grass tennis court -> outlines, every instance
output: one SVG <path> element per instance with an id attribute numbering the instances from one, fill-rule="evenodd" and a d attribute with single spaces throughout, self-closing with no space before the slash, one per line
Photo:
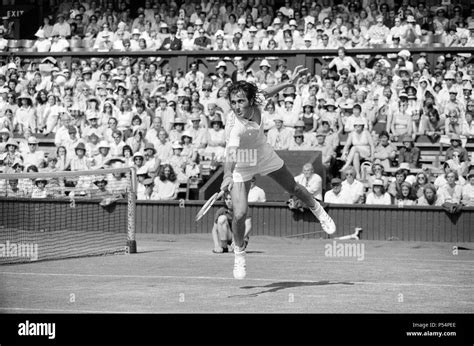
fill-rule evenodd
<path id="1" fill-rule="evenodd" d="M 364 247 L 364 260 L 359 260 L 355 257 L 325 257 L 325 245 L 332 244 L 332 240 L 312 239 L 293 239 L 259 236 L 251 238 L 247 256 L 247 278 L 239 281 L 232 278 L 233 254 L 213 254 L 210 234 L 167 235 L 137 234 L 138 253 L 131 255 L 117 255 L 59 260 L 0 266 L 0 313 L 163 313 L 341 313 L 474 313 L 474 253 L 472 244 L 384 241 L 359 241 Z M 459 246 L 458 254 L 453 254 L 453 246 Z"/>

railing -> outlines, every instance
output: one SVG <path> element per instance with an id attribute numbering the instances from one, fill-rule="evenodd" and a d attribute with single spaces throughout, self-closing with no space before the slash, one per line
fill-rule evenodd
<path id="1" fill-rule="evenodd" d="M 241 57 L 245 59 L 246 68 L 252 67 L 258 70 L 258 64 L 261 59 L 268 58 L 272 66 L 277 63 L 274 61 L 280 58 L 284 58 L 288 60 L 288 66 L 291 68 L 297 65 L 303 65 L 307 67 L 310 73 L 319 73 L 321 65 L 325 59 L 327 61 L 337 56 L 337 49 L 331 49 L 327 50 L 284 50 L 236 51 L 154 51 L 132 52 L 100 52 L 92 51 L 48 53 L 26 52 L 0 52 L 0 57 L 17 56 L 30 59 L 50 56 L 63 59 L 70 63 L 73 58 L 89 58 L 93 57 L 106 58 L 117 58 L 126 56 L 132 58 L 149 57 L 160 58 L 159 64 L 169 62 L 173 69 L 180 68 L 185 71 L 187 70 L 190 62 L 196 60 L 200 60 L 205 68 L 206 66 L 209 72 L 214 72 L 216 63 L 218 59 L 229 60 L 234 57 Z M 446 47 L 442 48 L 426 47 L 415 47 L 407 49 L 411 52 L 414 62 L 422 52 L 427 54 L 427 60 L 433 67 L 438 56 L 449 53 L 453 55 L 460 53 L 474 53 L 474 47 Z M 363 55 L 368 56 L 368 65 L 371 66 L 379 54 L 385 57 L 389 54 L 395 55 L 402 49 L 386 48 L 379 48 L 375 49 L 348 49 L 346 55 L 353 56 Z M 474 55 L 467 59 L 468 64 L 474 59 Z"/>
<path id="2" fill-rule="evenodd" d="M 439 242 L 474 242 L 474 207 L 465 207 L 460 214 L 453 215 L 446 213 L 442 207 L 421 207 L 417 206 L 400 208 L 396 206 L 350 205 L 330 205 L 328 211 L 338 227 L 336 236 L 352 234 L 355 227 L 363 228 L 362 239 L 373 240 L 430 241 Z M 223 203 L 217 203 L 212 207 L 202 220 L 197 223 L 193 219 L 205 201 L 166 201 L 139 201 L 137 205 L 137 223 L 136 228 L 138 233 L 173 234 L 208 233 L 212 230 L 214 213 Z M 311 238 L 327 238 L 311 212 L 295 213 L 289 210 L 285 203 L 275 202 L 249 204 L 249 214 L 252 218 L 252 234 L 281 237 L 296 236 Z"/>

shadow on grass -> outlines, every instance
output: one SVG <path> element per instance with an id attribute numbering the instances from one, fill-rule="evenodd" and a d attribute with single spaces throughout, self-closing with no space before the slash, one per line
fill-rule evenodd
<path id="1" fill-rule="evenodd" d="M 333 282 L 324 280 L 322 281 L 316 281 L 312 282 L 304 281 L 291 281 L 277 282 L 271 283 L 267 285 L 261 286 L 244 286 L 240 289 L 247 289 L 268 288 L 255 293 L 240 295 L 236 295 L 230 296 L 227 298 L 246 297 L 256 297 L 262 294 L 267 293 L 274 293 L 284 289 L 302 287 L 315 286 L 338 285 L 355 285 L 351 282 Z"/>

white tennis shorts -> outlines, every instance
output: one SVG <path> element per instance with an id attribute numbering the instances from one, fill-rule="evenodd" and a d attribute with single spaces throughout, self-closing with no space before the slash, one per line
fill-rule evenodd
<path id="1" fill-rule="evenodd" d="M 265 154 L 260 155 L 256 165 L 252 166 L 235 167 L 233 174 L 233 182 L 246 182 L 251 180 L 255 175 L 259 175 L 263 176 L 278 170 L 284 165 L 284 161 L 280 158 L 268 143 L 266 149 L 261 151 Z"/>

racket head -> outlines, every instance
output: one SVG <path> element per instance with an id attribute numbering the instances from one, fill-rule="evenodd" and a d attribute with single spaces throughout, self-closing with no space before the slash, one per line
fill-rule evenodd
<path id="1" fill-rule="evenodd" d="M 195 221 L 199 221 L 209 210 L 212 206 L 224 193 L 224 191 L 219 191 L 221 192 L 216 193 L 212 196 L 210 198 L 203 206 L 199 211 L 196 216 L 195 219 Z"/>

